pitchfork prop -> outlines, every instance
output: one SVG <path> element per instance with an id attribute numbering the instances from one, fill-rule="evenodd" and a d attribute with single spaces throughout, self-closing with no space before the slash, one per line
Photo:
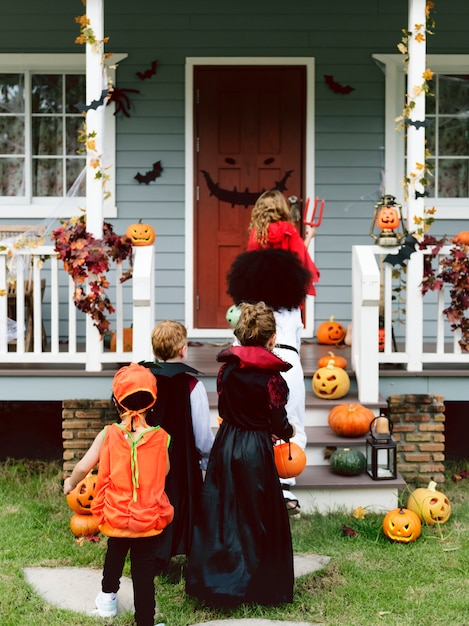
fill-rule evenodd
<path id="1" fill-rule="evenodd" d="M 322 222 L 323 213 L 324 211 L 325 201 L 323 198 L 319 204 L 319 199 L 320 198 L 316 197 L 310 220 L 308 222 L 308 211 L 310 202 L 310 198 L 308 197 L 306 202 L 304 214 L 304 224 L 308 226 L 316 228 L 320 226 Z M 316 220 L 316 212 L 319 206 L 319 213 Z"/>

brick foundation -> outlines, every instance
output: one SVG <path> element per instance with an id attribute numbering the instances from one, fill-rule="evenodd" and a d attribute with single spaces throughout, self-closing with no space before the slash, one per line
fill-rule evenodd
<path id="1" fill-rule="evenodd" d="M 109 400 L 67 400 L 63 402 L 62 417 L 63 457 L 63 477 L 69 476 L 78 460 L 80 460 L 91 444 L 98 432 L 106 425 L 116 421 L 117 417 L 116 411 Z"/>
<path id="2" fill-rule="evenodd" d="M 435 395 L 409 395 L 392 396 L 388 397 L 388 405 L 389 417 L 393 425 L 393 436 L 397 444 L 397 469 L 406 481 L 421 486 L 426 486 L 431 479 L 438 483 L 444 482 L 445 440 L 444 427 L 445 417 L 445 410 L 443 396 Z"/>

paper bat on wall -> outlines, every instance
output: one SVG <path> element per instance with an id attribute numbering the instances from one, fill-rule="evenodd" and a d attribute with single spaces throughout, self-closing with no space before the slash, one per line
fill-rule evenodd
<path id="1" fill-rule="evenodd" d="M 340 82 L 335 81 L 332 75 L 324 75 L 325 82 L 333 92 L 341 94 L 346 95 L 354 91 L 354 88 L 348 85 L 344 86 L 339 83 Z"/>
<path id="2" fill-rule="evenodd" d="M 82 112 L 86 112 L 90 110 L 97 110 L 101 106 L 105 104 L 106 99 L 108 95 L 108 90 L 104 90 L 101 92 L 101 96 L 99 100 L 93 100 L 90 105 L 86 105 L 80 102 L 73 105 L 78 111 Z"/>
<path id="3" fill-rule="evenodd" d="M 161 165 L 161 160 L 153 164 L 152 170 L 148 171 L 144 175 L 137 173 L 134 178 L 140 183 L 148 184 L 151 182 L 156 180 L 156 178 L 160 177 L 161 173 L 163 169 Z"/>
<path id="4" fill-rule="evenodd" d="M 429 192 L 425 191 L 423 192 L 415 191 L 415 198 L 416 200 L 420 198 L 430 197 L 429 196 Z"/>
<path id="5" fill-rule="evenodd" d="M 150 78 L 156 74 L 158 62 L 154 60 L 151 65 L 151 67 L 143 72 L 136 72 L 136 75 L 142 80 L 148 79 Z"/>
<path id="6" fill-rule="evenodd" d="M 408 259 L 410 259 L 411 254 L 415 252 L 415 247 L 418 242 L 416 238 L 412 234 L 408 234 L 405 239 L 404 244 L 400 248 L 397 254 L 389 254 L 385 257 L 384 257 L 383 261 L 390 264 L 394 266 L 399 265 L 403 266 Z"/>

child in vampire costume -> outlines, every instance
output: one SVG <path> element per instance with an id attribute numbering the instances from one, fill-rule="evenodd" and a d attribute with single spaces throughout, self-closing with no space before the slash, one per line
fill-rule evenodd
<path id="1" fill-rule="evenodd" d="M 280 373 L 291 367 L 271 352 L 275 343 L 275 319 L 272 310 L 263 303 L 242 305 L 241 315 L 234 332 L 241 345 L 232 346 L 218 354 L 218 361 L 222 363 L 217 381 L 219 415 L 222 419 L 210 456 L 194 531 L 192 547 L 186 570 L 186 592 L 209 606 L 228 608 L 244 603 L 274 605 L 293 601 L 293 554 L 289 520 L 283 499 L 273 454 L 273 441 L 279 438 L 288 440 L 295 434 L 295 427 L 287 421 L 285 406 L 289 390 Z"/>

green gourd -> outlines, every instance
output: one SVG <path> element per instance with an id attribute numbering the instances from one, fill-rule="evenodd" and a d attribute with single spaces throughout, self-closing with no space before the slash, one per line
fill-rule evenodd
<path id="1" fill-rule="evenodd" d="M 349 448 L 345 448 L 343 449 L 338 449 L 333 452 L 330 458 L 330 463 L 332 471 L 337 474 L 345 476 L 354 476 L 363 472 L 366 466 L 366 460 L 364 455 L 361 451 Z"/>

